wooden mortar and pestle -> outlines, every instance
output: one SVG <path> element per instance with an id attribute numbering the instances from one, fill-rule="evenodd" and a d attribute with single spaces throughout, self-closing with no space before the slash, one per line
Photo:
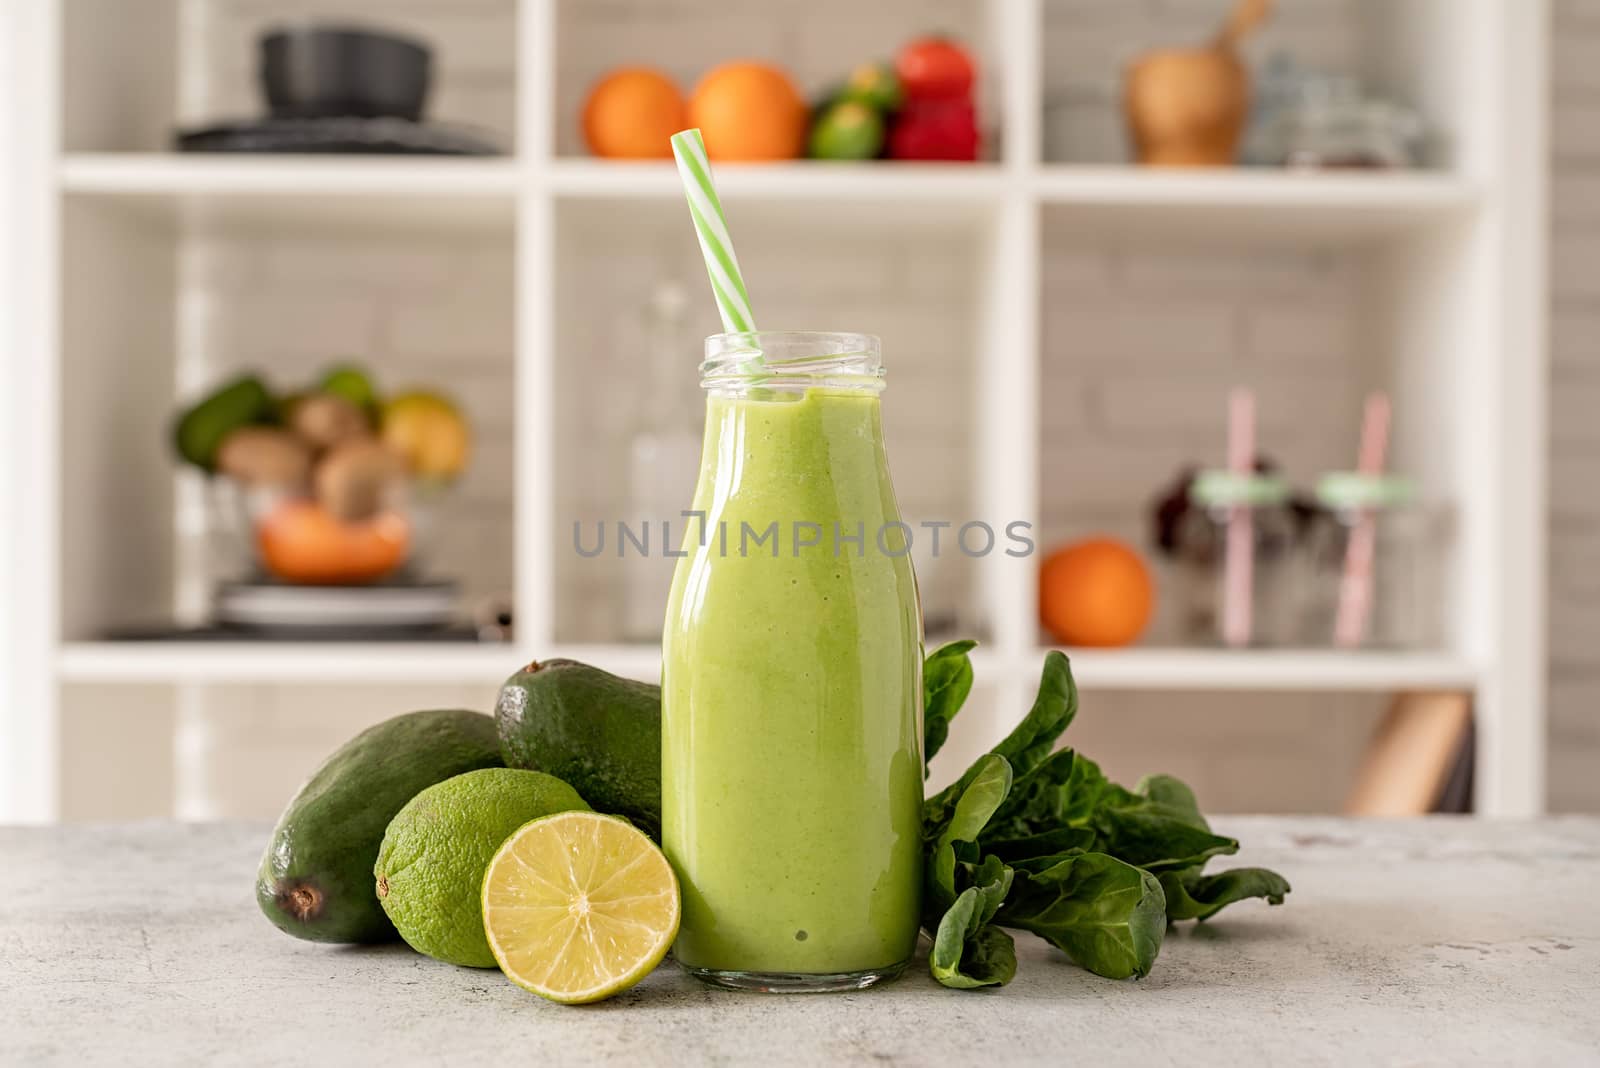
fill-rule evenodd
<path id="1" fill-rule="evenodd" d="M 1238 54 L 1238 45 L 1271 15 L 1274 0 L 1239 0 L 1226 25 L 1207 47 L 1188 49 L 1165 49 L 1148 52 L 1130 64 L 1126 79 L 1125 106 L 1131 134 L 1140 164 L 1179 167 L 1226 166 L 1234 163 L 1250 106 L 1251 76 Z"/>

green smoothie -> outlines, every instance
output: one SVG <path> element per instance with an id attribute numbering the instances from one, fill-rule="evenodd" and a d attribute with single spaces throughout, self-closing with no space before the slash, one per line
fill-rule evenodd
<path id="1" fill-rule="evenodd" d="M 693 504 L 706 522 L 690 521 L 669 599 L 663 654 L 663 839 L 682 885 L 683 913 L 675 957 L 693 972 L 804 976 L 889 976 L 911 956 L 917 938 L 921 873 L 921 629 L 915 583 L 899 521 L 885 456 L 876 381 L 871 387 L 725 391 L 709 397 L 702 469 Z M 776 540 L 754 540 L 776 523 Z"/>

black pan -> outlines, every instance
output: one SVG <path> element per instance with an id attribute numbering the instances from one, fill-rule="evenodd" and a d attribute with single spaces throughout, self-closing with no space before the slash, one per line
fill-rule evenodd
<path id="1" fill-rule="evenodd" d="M 422 42 L 396 34 L 346 26 L 309 24 L 282 27 L 269 31 L 260 38 L 261 80 L 273 118 L 395 117 L 417 122 L 422 116 L 431 78 L 431 52 Z"/>

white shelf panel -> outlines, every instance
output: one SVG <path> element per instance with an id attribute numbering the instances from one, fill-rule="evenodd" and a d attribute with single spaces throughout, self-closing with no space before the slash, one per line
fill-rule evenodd
<path id="1" fill-rule="evenodd" d="M 514 672 L 525 659 L 514 646 L 441 643 L 356 643 L 85 642 L 65 644 L 57 653 L 56 666 L 60 681 L 87 683 L 182 683 L 186 682 L 302 684 L 387 681 L 391 682 L 498 683 Z"/>
<path id="2" fill-rule="evenodd" d="M 1478 187 L 1455 176 L 1435 173 L 1301 172 L 1253 168 L 1189 170 L 1057 165 L 1044 167 L 1032 183 L 1041 201 L 1087 231 L 1166 238 L 1191 233 L 1275 238 L 1286 240 L 1367 240 L 1439 222 L 1469 218 L 1482 199 Z"/>
<path id="3" fill-rule="evenodd" d="M 1387 652 L 1344 652 L 1313 650 L 1134 649 L 1118 650 L 1064 650 L 1071 660 L 1076 681 L 1085 689 L 1158 690 L 1217 690 L 1381 692 L 1410 689 L 1473 689 L 1479 675 L 1473 664 L 1446 654 Z M 1045 651 L 1041 649 L 1017 667 L 1036 674 Z"/>
<path id="4" fill-rule="evenodd" d="M 180 683 L 185 682 L 252 682 L 282 685 L 372 681 L 498 683 L 533 657 L 514 645 L 459 645 L 439 643 L 154 643 L 83 642 L 66 644 L 57 654 L 57 675 L 64 682 Z M 1068 650 L 1077 681 L 1085 689 L 1161 690 L 1384 691 L 1407 689 L 1473 689 L 1478 675 L 1471 663 L 1440 654 L 1132 649 L 1128 650 Z M 650 645 L 553 646 L 536 658 L 581 660 L 616 674 L 648 680 L 659 676 L 660 654 Z M 1010 657 L 982 647 L 972 654 L 979 684 L 1019 675 L 1031 680 L 1038 672 L 1045 650 L 1021 657 Z"/>
<path id="5" fill-rule="evenodd" d="M 715 164 L 715 178 L 720 197 L 730 200 L 819 200 L 870 203 L 996 200 L 1010 188 L 1006 174 L 995 164 L 960 164 L 801 161 L 769 164 Z M 576 158 L 556 160 L 542 173 L 555 194 L 569 198 L 629 199 L 661 199 L 681 201 L 683 194 L 676 168 L 669 162 L 618 162 Z"/>
<path id="6" fill-rule="evenodd" d="M 150 154 L 75 154 L 64 157 L 57 168 L 60 188 L 69 195 L 96 198 L 157 214 L 169 221 L 224 225 L 277 224 L 291 220 L 340 228 L 510 226 L 520 181 L 517 162 L 508 158 L 269 156 L 210 156 L 154 153 Z"/>
<path id="7" fill-rule="evenodd" d="M 60 182 L 68 192 L 189 195 L 308 194 L 342 195 L 353 194 L 440 196 L 513 195 L 517 188 L 517 164 L 510 158 L 303 155 L 83 153 L 64 156 L 59 169 Z"/>
<path id="8" fill-rule="evenodd" d="M 1442 174 L 1301 173 L 1254 169 L 1179 171 L 1117 166 L 1054 165 L 1009 171 L 996 164 L 838 163 L 804 161 L 778 164 L 721 164 L 717 169 L 719 192 L 731 202 L 816 203 L 873 208 L 915 225 L 928 225 L 927 204 L 988 208 L 1018 198 L 1037 200 L 1089 232 L 1168 238 L 1188 233 L 1258 235 L 1283 240 L 1364 240 L 1440 221 L 1469 217 L 1481 198 L 1473 184 Z M 176 221 L 241 225 L 299 221 L 340 226 L 496 226 L 510 223 L 519 191 L 534 187 L 566 200 L 680 201 L 683 193 L 675 168 L 668 162 L 633 163 L 571 158 L 526 168 L 512 159 L 151 154 L 70 154 L 60 161 L 58 177 L 62 191 L 159 212 Z"/>

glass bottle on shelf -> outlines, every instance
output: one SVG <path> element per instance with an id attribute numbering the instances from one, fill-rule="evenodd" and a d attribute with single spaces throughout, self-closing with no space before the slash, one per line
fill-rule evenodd
<path id="1" fill-rule="evenodd" d="M 1189 491 L 1196 506 L 1183 518 L 1177 539 L 1178 576 L 1182 635 L 1187 642 L 1200 645 L 1231 644 L 1258 646 L 1291 645 L 1293 563 L 1297 538 L 1288 485 L 1282 479 L 1269 475 L 1213 470 L 1200 472 Z M 1230 559 L 1228 540 L 1230 526 L 1241 517 L 1244 521 L 1246 559 Z M 1229 618 L 1234 620 L 1240 632 L 1230 635 Z"/>
<path id="2" fill-rule="evenodd" d="M 1298 102 L 1278 115 L 1275 132 L 1283 166 L 1301 169 L 1391 169 L 1415 166 L 1422 125 L 1418 115 L 1390 101 L 1364 97 L 1358 82 L 1349 77 L 1329 76 L 1309 80 L 1303 85 Z"/>
<path id="3" fill-rule="evenodd" d="M 628 453 L 628 500 L 621 519 L 640 536 L 648 525 L 644 553 L 629 541 L 623 554 L 622 636 L 626 641 L 655 643 L 659 640 L 675 561 L 665 551 L 676 550 L 683 531 L 683 487 L 696 481 L 702 445 L 702 403 L 682 355 L 694 349 L 688 333 L 687 296 L 683 286 L 673 280 L 660 283 L 644 310 L 645 367 L 640 379 L 645 391 L 637 400 L 635 422 Z M 665 541 L 663 523 L 670 524 L 670 544 Z"/>
<path id="4" fill-rule="evenodd" d="M 1315 491 L 1321 510 L 1312 531 L 1301 614 L 1305 642 L 1312 645 L 1357 648 L 1416 649 L 1434 647 L 1441 643 L 1444 564 L 1449 555 L 1451 536 L 1448 511 L 1418 503 L 1411 481 L 1399 476 L 1336 472 L 1322 477 Z"/>

